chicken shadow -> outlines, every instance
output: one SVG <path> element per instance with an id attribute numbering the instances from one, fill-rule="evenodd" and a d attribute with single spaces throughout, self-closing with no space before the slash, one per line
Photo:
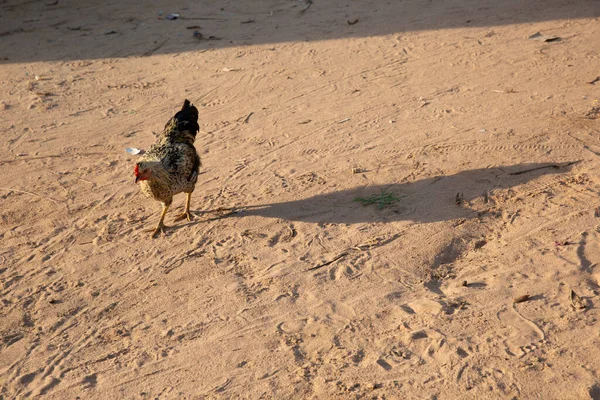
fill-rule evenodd
<path id="1" fill-rule="evenodd" d="M 323 224 L 351 224 L 371 222 L 388 222 L 404 220 L 427 223 L 444 221 L 462 218 L 473 218 L 478 214 L 465 204 L 461 205 L 455 201 L 459 192 L 466 203 L 479 197 L 483 200 L 495 190 L 513 188 L 519 194 L 519 186 L 545 175 L 569 172 L 573 163 L 565 163 L 559 166 L 555 164 L 523 164 L 485 169 L 479 169 L 463 171 L 453 175 L 428 178 L 409 183 L 385 185 L 375 185 L 322 194 L 302 199 L 278 203 L 259 205 L 241 205 L 242 212 L 231 213 L 225 217 L 245 217 L 254 216 Z M 400 200 L 381 209 L 374 206 L 363 206 L 354 199 L 380 193 L 382 190 L 397 196 Z M 527 190 L 521 189 L 524 195 Z"/>

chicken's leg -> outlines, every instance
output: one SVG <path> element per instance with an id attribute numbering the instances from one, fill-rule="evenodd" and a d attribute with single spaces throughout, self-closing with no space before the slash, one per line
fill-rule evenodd
<path id="1" fill-rule="evenodd" d="M 154 230 L 152 234 L 152 238 L 156 238 L 160 233 L 164 233 L 164 230 L 165 226 L 163 222 L 166 214 L 169 208 L 169 205 L 163 203 L 163 207 L 159 222 L 157 226 Z"/>
<path id="2" fill-rule="evenodd" d="M 191 197 L 192 193 L 186 193 L 187 197 L 186 201 L 186 205 L 184 213 L 176 217 L 177 218 L 173 221 L 179 221 L 185 219 L 189 220 L 187 221 L 192 221 L 192 216 L 190 212 L 190 207 Z"/>

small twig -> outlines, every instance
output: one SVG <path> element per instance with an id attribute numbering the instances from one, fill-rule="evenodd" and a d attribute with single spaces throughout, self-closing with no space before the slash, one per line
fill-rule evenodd
<path id="1" fill-rule="evenodd" d="M 509 173 L 509 175 L 518 175 L 538 170 L 549 168 L 561 168 L 573 165 L 578 163 L 582 161 L 583 160 L 576 160 L 578 161 L 566 162 L 567 163 L 550 164 L 543 166 L 541 166 L 524 170 L 516 172 Z"/>
<path id="2" fill-rule="evenodd" d="M 243 121 L 243 123 L 247 124 L 248 123 L 250 118 L 254 113 L 255 112 L 250 112 L 247 116 Z"/>
<path id="3" fill-rule="evenodd" d="M 15 192 L 32 195 L 35 196 L 54 202 L 56 204 L 60 204 L 60 202 L 51 198 L 43 196 L 33 192 L 26 191 L 10 188 L 8 188 L 0 187 L 0 190 L 4 190 L 10 192 L 12 191 Z"/>
<path id="4" fill-rule="evenodd" d="M 597 77 L 591 81 L 588 82 L 588 84 L 592 84 L 593 86 L 596 82 L 600 81 L 600 76 L 598 77 Z"/>
<path id="5" fill-rule="evenodd" d="M 323 263 L 319 264 L 308 269 L 305 271 L 310 271 L 318 269 L 331 264 L 340 259 L 348 255 L 350 253 L 346 252 L 342 252 L 344 253 L 341 253 L 335 257 L 333 259 Z"/>
<path id="6" fill-rule="evenodd" d="M 88 109 L 77 111 L 74 113 L 67 115 L 70 116 L 78 116 L 82 114 L 83 113 L 92 111 L 96 108 L 90 108 Z"/>
<path id="7" fill-rule="evenodd" d="M 301 10 L 300 10 L 299 14 L 303 14 L 312 4 L 312 1 L 314 0 L 305 0 L 306 4 L 304 8 Z"/>

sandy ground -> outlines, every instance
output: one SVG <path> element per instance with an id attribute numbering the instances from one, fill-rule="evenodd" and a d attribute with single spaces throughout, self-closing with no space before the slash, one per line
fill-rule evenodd
<path id="1" fill-rule="evenodd" d="M 239 1 L 28 1 L 4 0 L 0 7 L 0 398 L 102 399 L 207 398 L 600 399 L 600 341 L 597 303 L 600 292 L 600 198 L 600 79 L 600 4 L 596 1 L 450 1 L 316 1 L 301 14 L 307 3 L 290 0 Z M 185 200 L 180 194 L 166 222 L 173 227 L 155 241 L 144 230 L 155 226 L 160 205 L 142 196 L 131 172 L 136 158 L 124 152 L 126 147 L 146 148 L 186 97 L 200 108 L 201 130 L 195 144 L 205 164 L 193 197 L 194 221 L 171 223 Z M 382 209 L 355 202 L 383 190 L 401 199 Z M 537 32 L 559 38 L 550 42 L 528 38 Z M 572 306 L 571 289 L 581 298 L 582 310 Z M 182 18 L 170 21 L 163 17 L 176 11 Z"/>

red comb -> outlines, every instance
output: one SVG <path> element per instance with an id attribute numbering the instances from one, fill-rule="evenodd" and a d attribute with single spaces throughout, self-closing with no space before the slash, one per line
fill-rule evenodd
<path id="1" fill-rule="evenodd" d="M 137 176 L 139 173 L 139 166 L 136 164 L 134 168 L 134 174 Z"/>

